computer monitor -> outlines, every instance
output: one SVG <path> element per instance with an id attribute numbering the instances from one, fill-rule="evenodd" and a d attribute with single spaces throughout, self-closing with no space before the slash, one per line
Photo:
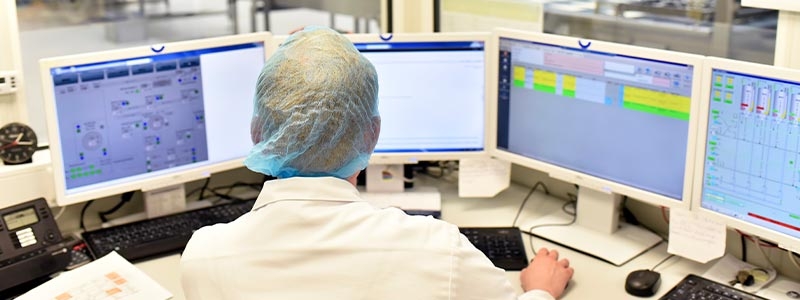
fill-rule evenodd
<path id="1" fill-rule="evenodd" d="M 421 161 L 458 160 L 467 157 L 485 156 L 487 108 L 485 86 L 487 75 L 485 65 L 489 55 L 485 50 L 490 35 L 486 33 L 436 33 L 431 34 L 397 34 L 389 36 L 369 35 L 347 35 L 356 47 L 377 69 L 379 84 L 379 110 L 382 118 L 381 133 L 367 171 L 367 190 L 381 192 L 405 190 L 403 176 L 395 176 L 393 181 L 386 181 L 388 169 L 400 174 L 404 171 L 401 165 Z M 439 202 L 438 193 L 426 193 L 432 195 L 433 211 Z"/>
<path id="2" fill-rule="evenodd" d="M 40 61 L 57 204 L 66 205 L 135 190 L 150 191 L 177 186 L 182 190 L 183 183 L 207 177 L 212 173 L 239 167 L 252 146 L 250 129 L 256 81 L 266 59 L 271 36 L 268 32 L 173 43 L 149 47 L 141 47 L 44 59 Z"/>
<path id="3" fill-rule="evenodd" d="M 577 38 L 511 30 L 497 30 L 495 40 L 499 48 L 494 53 L 496 75 L 492 79 L 496 87 L 493 117 L 496 125 L 492 153 L 496 157 L 548 173 L 552 177 L 578 185 L 577 220 L 570 226 L 534 226 L 533 233 L 619 265 L 660 242 L 659 236 L 640 228 L 619 222 L 621 196 L 627 196 L 660 206 L 688 208 L 690 203 L 695 122 L 699 86 L 693 83 L 699 78 L 702 60 L 700 56 L 605 42 L 582 40 Z M 534 225 L 567 223 L 573 218 L 564 214 L 538 220 Z"/>
<path id="4" fill-rule="evenodd" d="M 800 71 L 718 58 L 708 58 L 704 64 L 696 161 L 693 210 L 721 221 L 730 226 L 775 242 L 782 247 L 800 253 L 800 167 L 800 90 Z"/>
<path id="5" fill-rule="evenodd" d="M 379 84 L 379 110 L 381 114 L 381 133 L 370 163 L 377 164 L 415 163 L 424 160 L 457 160 L 464 157 L 485 155 L 487 107 L 485 84 L 487 76 L 485 65 L 489 55 L 485 50 L 487 41 L 491 36 L 487 33 L 435 33 L 431 34 L 397 34 L 382 37 L 376 34 L 347 35 L 356 47 L 377 69 Z"/>

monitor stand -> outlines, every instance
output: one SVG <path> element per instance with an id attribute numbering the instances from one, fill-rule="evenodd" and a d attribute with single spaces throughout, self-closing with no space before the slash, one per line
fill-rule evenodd
<path id="1" fill-rule="evenodd" d="M 361 197 L 367 200 L 382 207 L 397 207 L 411 214 L 422 214 L 438 216 L 441 211 L 441 195 L 436 187 L 421 187 L 415 184 L 413 188 L 404 188 L 405 179 L 404 174 L 403 164 L 374 165 L 370 164 L 367 168 L 366 177 L 366 191 L 361 192 Z"/>
<path id="2" fill-rule="evenodd" d="M 143 193 L 144 203 L 147 218 L 149 219 L 161 216 L 182 212 L 186 210 L 186 196 L 184 184 L 177 184 L 175 185 L 164 186 L 153 189 L 142 189 Z"/>
<path id="3" fill-rule="evenodd" d="M 535 222 L 530 224 L 532 234 L 565 246 L 585 253 L 619 266 L 625 263 L 660 243 L 663 239 L 656 234 L 640 227 L 620 222 L 621 195 L 601 191 L 581 186 L 579 189 L 576 210 L 576 219 L 573 224 L 566 226 L 535 226 L 547 224 L 567 224 L 572 220 L 572 216 L 564 214 L 554 215 L 538 218 Z"/>

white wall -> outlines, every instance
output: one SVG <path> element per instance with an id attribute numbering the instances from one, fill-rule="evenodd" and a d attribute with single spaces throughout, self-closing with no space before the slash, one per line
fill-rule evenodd
<path id="1" fill-rule="evenodd" d="M 27 122 L 27 112 L 25 108 L 26 100 L 24 94 L 24 79 L 20 51 L 19 33 L 18 26 L 15 1 L 11 0 L 0 1 L 0 71 L 16 71 L 17 83 L 17 93 L 5 95 L 0 95 L 0 126 L 13 121 L 23 122 Z"/>

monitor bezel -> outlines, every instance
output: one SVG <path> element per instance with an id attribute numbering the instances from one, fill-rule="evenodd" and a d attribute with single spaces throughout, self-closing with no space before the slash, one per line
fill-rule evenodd
<path id="1" fill-rule="evenodd" d="M 489 81 L 489 69 L 491 38 L 491 32 L 451 32 L 449 33 L 408 33 L 382 34 L 343 34 L 353 43 L 411 42 L 471 41 L 482 41 L 484 45 L 484 83 Z M 458 160 L 462 158 L 468 158 L 487 157 L 488 141 L 490 133 L 487 129 L 489 114 L 489 105 L 490 85 L 484 85 L 484 111 L 483 126 L 484 124 L 483 150 L 475 151 L 424 152 L 418 152 L 372 153 L 369 163 L 373 165 L 398 164 L 411 164 L 424 161 Z M 288 36 L 282 35 L 273 37 L 273 50 L 277 48 Z"/>
<path id="2" fill-rule="evenodd" d="M 544 172 L 554 178 L 607 193 L 621 194 L 650 204 L 673 208 L 689 209 L 691 204 L 691 195 L 693 180 L 694 153 L 697 127 L 697 114 L 699 106 L 700 84 L 703 56 L 608 42 L 548 34 L 522 31 L 502 28 L 494 30 L 492 41 L 493 47 L 492 53 L 498 53 L 500 38 L 508 38 L 558 46 L 574 48 L 580 48 L 579 43 L 585 45 L 589 44 L 589 50 L 594 51 L 616 53 L 629 56 L 661 61 L 693 65 L 692 102 L 688 129 L 683 191 L 681 199 L 676 199 L 639 188 L 605 179 L 500 149 L 497 146 L 497 117 L 498 103 L 497 94 L 499 55 L 494 55 L 490 60 L 490 67 L 494 75 L 488 77 L 487 85 L 491 87 L 489 132 L 491 132 L 488 144 L 489 154 L 494 157 L 512 162 L 519 165 Z"/>
<path id="3" fill-rule="evenodd" d="M 713 75 L 712 70 L 717 69 L 774 79 L 800 83 L 800 71 L 786 68 L 714 57 L 708 57 L 703 64 L 702 88 L 698 124 L 698 132 L 697 136 L 694 175 L 697 181 L 693 189 L 692 199 L 694 200 L 691 207 L 692 211 L 713 220 L 719 221 L 729 227 L 738 229 L 776 243 L 781 247 L 796 252 L 800 252 L 800 238 L 791 236 L 768 228 L 749 223 L 709 209 L 703 208 L 702 203 L 703 178 L 705 169 L 706 145 L 708 122 L 711 99 Z"/>
<path id="4" fill-rule="evenodd" d="M 66 185 L 66 177 L 60 175 L 65 173 L 64 163 L 61 152 L 61 140 L 56 113 L 55 94 L 51 73 L 51 69 L 56 68 L 141 57 L 157 55 L 242 44 L 257 43 L 263 43 L 265 61 L 270 56 L 271 42 L 272 33 L 267 32 L 253 33 L 169 43 L 158 45 L 133 47 L 129 48 L 41 59 L 39 63 L 43 89 L 44 105 L 48 131 L 49 145 L 52 163 L 52 174 L 55 190 L 55 203 L 60 206 L 68 205 L 136 190 L 151 190 L 208 177 L 214 173 L 242 167 L 245 156 L 192 167 L 180 167 L 173 171 L 163 173 L 150 177 L 103 187 L 93 188 L 87 191 L 68 193 Z M 152 49 L 163 49 L 158 52 Z"/>

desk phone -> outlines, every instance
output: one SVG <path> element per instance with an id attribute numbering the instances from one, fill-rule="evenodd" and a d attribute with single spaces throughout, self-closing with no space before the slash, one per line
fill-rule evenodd
<path id="1" fill-rule="evenodd" d="M 0 279 L 0 292 L 32 280 L 38 279 L 64 269 L 70 261 L 69 249 L 62 243 L 62 236 L 47 203 L 43 197 L 31 201 L 5 208 L 0 209 Z"/>

